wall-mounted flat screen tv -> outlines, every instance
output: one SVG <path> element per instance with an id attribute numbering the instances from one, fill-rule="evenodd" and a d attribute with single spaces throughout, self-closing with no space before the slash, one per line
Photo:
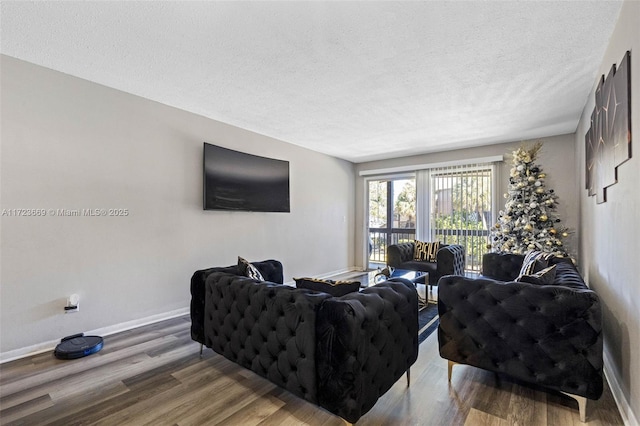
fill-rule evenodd
<path id="1" fill-rule="evenodd" d="M 204 210 L 234 210 L 264 212 L 290 212 L 289 162 L 287 161 L 258 156 L 204 143 Z"/>

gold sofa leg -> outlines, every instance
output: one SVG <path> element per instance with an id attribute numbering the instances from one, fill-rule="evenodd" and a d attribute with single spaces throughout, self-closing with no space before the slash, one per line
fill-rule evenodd
<path id="1" fill-rule="evenodd" d="M 572 394 L 565 392 L 561 392 L 564 394 L 576 400 L 578 404 L 580 419 L 581 422 L 586 422 L 586 416 L 587 398 L 580 396 Z"/>
<path id="2" fill-rule="evenodd" d="M 587 398 L 565 392 L 560 392 L 572 398 L 577 401 L 579 410 L 580 422 L 586 422 L 586 418 Z M 448 382 L 451 383 L 452 372 L 453 366 L 458 363 L 448 360 Z"/>
<path id="3" fill-rule="evenodd" d="M 448 360 L 448 381 L 450 384 L 451 380 L 452 374 L 452 370 L 453 366 L 458 363 L 456 363 L 452 361 Z"/>

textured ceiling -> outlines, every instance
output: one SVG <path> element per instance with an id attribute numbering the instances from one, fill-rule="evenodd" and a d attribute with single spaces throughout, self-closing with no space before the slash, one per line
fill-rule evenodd
<path id="1" fill-rule="evenodd" d="M 618 1 L 479 1 L 467 2 L 8 2 L 1 2 L 1 49 L 2 53 L 327 154 L 357 162 L 574 132 L 622 4 Z"/>

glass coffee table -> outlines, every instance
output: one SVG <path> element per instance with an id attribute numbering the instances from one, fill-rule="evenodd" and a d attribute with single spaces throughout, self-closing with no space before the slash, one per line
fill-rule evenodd
<path id="1" fill-rule="evenodd" d="M 417 286 L 417 284 L 426 284 L 428 279 L 429 272 L 398 269 L 389 270 L 388 268 L 383 268 L 385 269 L 371 271 L 367 273 L 367 282 L 363 279 L 361 283 L 361 288 L 372 286 L 384 281 L 395 278 L 402 278 L 408 280 Z M 428 301 L 418 293 L 419 307 L 426 306 Z M 390 276 L 386 274 L 390 272 Z"/>
<path id="2" fill-rule="evenodd" d="M 425 284 L 426 280 L 428 277 L 428 272 L 397 269 L 393 269 L 390 275 L 386 275 L 384 272 L 389 270 L 386 268 L 384 269 L 371 271 L 367 273 L 368 282 L 361 285 L 363 287 L 371 286 L 392 278 L 401 278 L 406 279 L 415 284 Z"/>

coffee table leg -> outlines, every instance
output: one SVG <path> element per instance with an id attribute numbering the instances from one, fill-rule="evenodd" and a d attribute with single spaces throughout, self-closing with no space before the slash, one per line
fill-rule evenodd
<path id="1" fill-rule="evenodd" d="M 418 290 L 418 284 L 423 284 L 416 281 L 418 280 L 414 281 L 414 286 L 415 286 L 418 298 L 418 309 L 420 310 L 428 306 L 429 302 L 429 301 L 428 297 L 423 297 Z M 425 286 L 425 294 L 426 292 L 426 284 Z M 425 296 L 427 296 L 426 293 Z"/>
<path id="2" fill-rule="evenodd" d="M 418 309 L 420 310 L 428 306 L 428 300 L 418 294 Z"/>

